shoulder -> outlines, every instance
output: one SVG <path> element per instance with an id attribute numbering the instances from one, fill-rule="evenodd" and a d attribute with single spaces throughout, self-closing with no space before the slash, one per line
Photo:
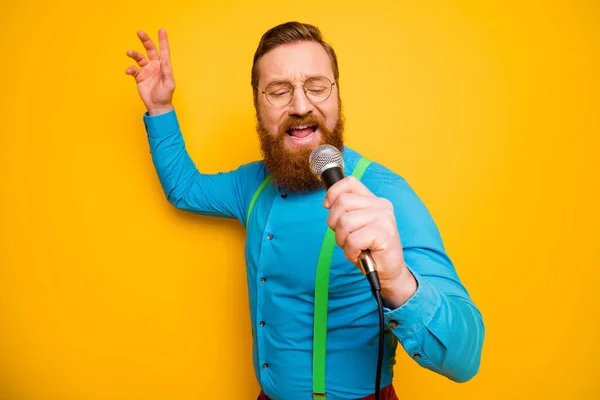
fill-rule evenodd
<path id="1" fill-rule="evenodd" d="M 242 164 L 238 167 L 238 171 L 248 175 L 255 175 L 264 179 L 268 174 L 265 168 L 262 159 Z"/>
<path id="2" fill-rule="evenodd" d="M 257 181 L 259 185 L 268 175 L 268 173 L 265 168 L 262 160 L 258 161 L 254 161 L 242 164 L 238 168 L 233 171 L 238 177 L 238 179 L 247 185 L 251 187 Z"/>
<path id="3" fill-rule="evenodd" d="M 392 170 L 382 163 L 372 158 L 368 155 L 364 155 L 350 148 L 345 148 L 344 152 L 345 162 L 347 162 L 346 169 L 350 175 L 361 158 L 365 158 L 371 162 L 363 174 L 361 181 L 376 195 L 389 195 L 392 193 L 407 191 L 412 191 L 403 176 Z"/>
<path id="4" fill-rule="evenodd" d="M 392 203 L 397 221 L 404 237 L 408 236 L 411 243 L 415 237 L 417 229 L 422 234 L 426 234 L 433 238 L 437 238 L 439 233 L 431 215 L 427 207 L 424 202 L 410 185 L 405 178 L 381 163 L 373 160 L 365 172 L 361 181 L 374 195 L 388 200 Z M 358 160 L 363 157 L 356 152 Z"/>

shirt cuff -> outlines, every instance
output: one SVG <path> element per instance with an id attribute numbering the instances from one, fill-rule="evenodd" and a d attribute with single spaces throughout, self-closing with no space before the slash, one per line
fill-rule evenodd
<path id="1" fill-rule="evenodd" d="M 415 334 L 429 323 L 441 305 L 441 296 L 439 292 L 431 283 L 424 279 L 407 265 L 407 267 L 414 277 L 418 286 L 416 291 L 408 301 L 401 306 L 394 310 L 384 307 L 384 321 L 398 339 L 402 340 Z"/>
<path id="2" fill-rule="evenodd" d="M 178 120 L 175 110 L 174 110 L 161 114 L 153 116 L 149 116 L 148 112 L 145 112 L 143 116 L 143 120 L 148 136 L 154 138 L 167 136 L 180 130 L 180 126 Z"/>

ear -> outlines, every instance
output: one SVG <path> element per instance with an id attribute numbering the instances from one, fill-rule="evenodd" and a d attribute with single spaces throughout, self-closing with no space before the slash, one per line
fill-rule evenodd
<path id="1" fill-rule="evenodd" d="M 257 110 L 258 104 L 258 92 L 256 88 L 253 88 L 253 102 L 255 109 L 256 110 Z"/>

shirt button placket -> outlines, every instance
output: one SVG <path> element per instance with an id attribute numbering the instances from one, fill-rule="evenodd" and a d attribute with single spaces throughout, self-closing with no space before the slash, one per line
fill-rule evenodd
<path id="1" fill-rule="evenodd" d="M 259 346 L 264 343 L 263 338 L 263 327 L 267 324 L 262 319 L 262 313 L 260 309 L 257 316 L 259 320 L 259 324 L 260 328 L 256 331 L 259 337 Z M 268 369 L 268 364 L 264 358 L 265 356 L 265 349 L 263 348 L 259 353 L 259 357 L 263 358 L 262 369 L 264 370 Z M 258 290 L 264 293 L 264 285 L 267 281 L 264 276 L 260 278 L 260 284 Z M 269 241 L 273 240 L 274 236 L 271 232 L 265 237 Z"/>
<path id="2" fill-rule="evenodd" d="M 258 293 L 258 307 L 256 317 L 257 325 L 256 330 L 259 349 L 258 354 L 261 370 L 260 375 L 269 374 L 270 365 L 269 364 L 269 349 L 265 347 L 266 341 L 265 336 L 266 322 L 264 319 L 263 299 L 269 295 L 265 291 L 270 288 L 265 285 L 269 282 L 266 276 L 270 271 L 263 269 L 272 257 L 272 252 L 274 243 L 275 235 L 271 229 L 273 229 L 268 219 L 264 227 L 261 248 L 261 262 L 257 271 L 258 285 L 257 289 Z M 279 195 L 281 199 L 286 199 L 288 194 L 280 190 Z M 263 383 L 268 385 L 270 378 L 260 376 Z"/>

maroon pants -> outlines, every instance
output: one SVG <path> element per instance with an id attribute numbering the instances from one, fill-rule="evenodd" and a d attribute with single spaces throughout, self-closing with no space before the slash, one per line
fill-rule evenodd
<path id="1" fill-rule="evenodd" d="M 395 392 L 393 385 L 391 384 L 381 389 L 381 393 L 380 400 L 399 400 Z M 270 400 L 270 398 L 264 394 L 262 390 L 257 400 Z M 374 400 L 376 395 L 372 394 L 368 396 L 361 399 L 356 400 Z"/>

